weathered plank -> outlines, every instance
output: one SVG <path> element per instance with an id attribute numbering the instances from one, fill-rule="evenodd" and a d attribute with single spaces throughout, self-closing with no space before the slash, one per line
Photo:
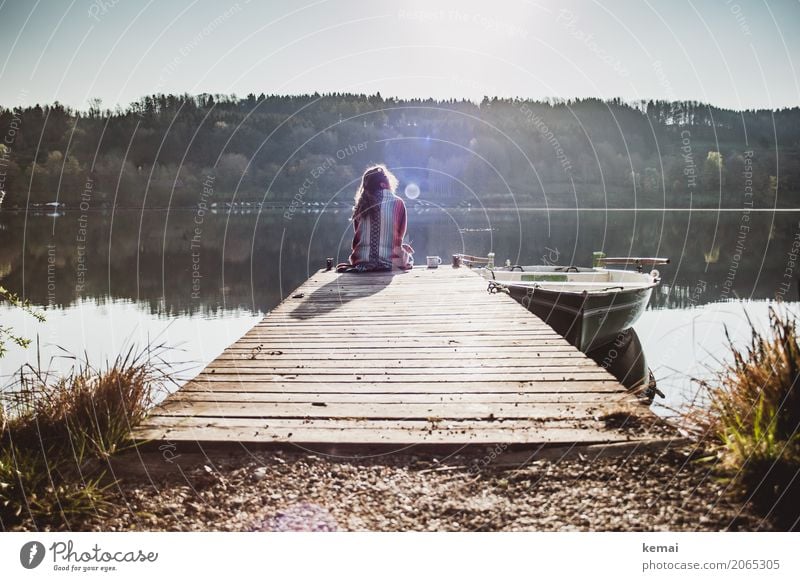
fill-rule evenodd
<path id="1" fill-rule="evenodd" d="M 636 403 L 633 396 L 620 396 L 603 392 L 523 393 L 484 393 L 454 392 L 437 394 L 419 393 L 385 393 L 355 392 L 351 393 L 289 392 L 236 392 L 214 391 L 192 391 L 182 390 L 170 397 L 170 401 L 197 402 L 274 403 L 337 404 L 344 403 L 352 404 L 367 403 L 371 404 L 458 403 L 514 404 L 521 403 L 534 404 L 541 403 L 556 404 L 577 403 L 584 404 L 595 403 L 612 404 L 617 401 L 622 405 L 629 403 Z"/>
<path id="2" fill-rule="evenodd" d="M 627 434 L 609 428 L 601 421 L 571 421 L 554 422 L 527 420 L 488 421 L 484 420 L 435 422 L 419 421 L 351 420 L 326 420 L 312 423 L 308 420 L 216 418 L 158 416 L 137 431 L 139 439 L 207 441 L 266 442 L 352 443 L 357 444 L 443 444 L 508 443 L 529 444 L 582 442 L 587 443 L 620 442 L 633 439 Z"/>
<path id="3" fill-rule="evenodd" d="M 413 354 L 440 354 L 453 355 L 477 353 L 487 357 L 502 357 L 507 354 L 519 353 L 533 356 L 544 355 L 586 357 L 567 343 L 556 343 L 545 345 L 534 345 L 522 343 L 500 347 L 480 344 L 464 345 L 453 343 L 426 346 L 418 341 L 414 345 L 394 346 L 390 343 L 379 345 L 362 345 L 356 346 L 348 345 L 342 342 L 336 344 L 324 343 L 304 343 L 300 345 L 287 342 L 283 345 L 271 346 L 267 347 L 263 342 L 259 342 L 245 346 L 237 342 L 227 349 L 223 353 L 249 353 L 261 346 L 264 353 L 278 356 L 285 353 L 298 352 L 311 352 L 316 351 L 316 356 L 320 355 L 319 350 L 323 349 L 330 354 L 364 353 L 376 355 Z"/>
<path id="4" fill-rule="evenodd" d="M 413 383 L 397 381 L 376 382 L 329 380 L 309 382 L 300 380 L 288 382 L 284 381 L 220 380 L 211 375 L 196 378 L 184 386 L 180 391 L 223 391 L 239 393 L 250 392 L 272 392 L 295 393 L 301 392 L 340 393 L 423 393 L 436 394 L 451 393 L 588 393 L 621 394 L 622 390 L 617 382 L 609 380 L 599 381 L 515 381 L 484 381 L 480 380 L 455 382 L 419 382 Z"/>
<path id="5" fill-rule="evenodd" d="M 380 384 L 391 384 L 402 381 L 422 385 L 431 386 L 453 382 L 468 382 L 485 383 L 514 381 L 537 384 L 548 383 L 562 385 L 580 381 L 601 381 L 607 378 L 602 371 L 590 373 L 569 373 L 538 374 L 522 373 L 517 374 L 507 373 L 464 374 L 439 375 L 383 374 L 326 374 L 304 373 L 284 374 L 228 374 L 214 373 L 209 379 L 203 378 L 206 382 L 230 382 L 263 384 L 274 383 L 307 382 L 323 384 L 365 383 Z"/>
<path id="6" fill-rule="evenodd" d="M 306 346 L 327 348 L 342 348 L 347 346 L 370 347 L 376 348 L 387 347 L 407 348 L 411 347 L 424 348 L 449 347 L 457 346 L 470 347 L 496 347 L 498 351 L 506 347 L 521 346 L 537 347 L 542 346 L 553 346 L 570 347 L 565 350 L 575 350 L 565 340 L 559 337 L 538 338 L 534 340 L 523 338 L 505 338 L 474 336 L 453 338 L 434 336 L 423 337 L 385 337 L 372 339 L 365 337 L 358 337 L 338 342 L 326 337 L 302 337 L 295 339 L 266 339 L 257 341 L 246 339 L 236 343 L 241 347 L 256 346 L 266 346 L 272 349 L 278 349 L 283 346 Z"/>
<path id="7" fill-rule="evenodd" d="M 356 418 L 368 419 L 423 420 L 432 418 L 447 419 L 483 419 L 494 422 L 496 418 L 511 419 L 563 420 L 568 419 L 595 419 L 605 414 L 633 410 L 618 403 L 610 405 L 606 402 L 574 402 L 567 405 L 563 402 L 546 402 L 505 404 L 496 402 L 488 403 L 468 403 L 463 401 L 430 403 L 330 403 L 322 405 L 280 402 L 275 403 L 216 401 L 212 402 L 189 400 L 177 401 L 173 400 L 162 406 L 159 412 L 160 416 L 251 418 L 313 418 L 317 419 Z"/>
<path id="8" fill-rule="evenodd" d="M 451 373 L 452 366 L 442 360 L 406 358 L 384 359 L 376 358 L 366 359 L 361 357 L 355 358 L 294 358 L 242 357 L 233 359 L 220 357 L 209 365 L 209 369 L 220 370 L 230 368 L 239 370 L 258 369 L 274 372 L 290 372 L 294 369 L 311 366 L 317 369 L 350 369 L 353 373 L 372 368 L 382 369 L 423 370 L 427 373 Z M 555 358 L 547 360 L 533 360 L 526 358 L 510 358 L 498 359 L 484 358 L 476 360 L 466 361 L 458 368 L 463 371 L 472 368 L 513 368 L 519 370 L 557 371 L 562 368 L 597 369 L 597 364 L 592 360 L 572 358 Z"/>
<path id="9" fill-rule="evenodd" d="M 285 346 L 278 349 L 270 349 L 255 347 L 240 347 L 235 343 L 221 354 L 219 358 L 248 356 L 255 355 L 259 357 L 285 357 L 289 358 L 298 356 L 320 358 L 356 357 L 367 359 L 378 358 L 408 357 L 418 359 L 447 359 L 455 362 L 477 358 L 489 358 L 496 359 L 520 357 L 539 358 L 571 358 L 586 359 L 585 355 L 566 345 L 542 346 L 517 345 L 500 349 L 482 346 L 462 347 L 450 345 L 427 349 L 421 346 L 394 349 L 390 346 L 378 347 L 351 347 L 344 345 L 333 346 L 326 349 L 325 353 L 320 353 L 319 347 L 301 348 L 290 346 Z"/>

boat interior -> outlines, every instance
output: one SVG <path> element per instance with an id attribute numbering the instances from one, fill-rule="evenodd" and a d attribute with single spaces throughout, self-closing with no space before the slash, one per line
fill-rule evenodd
<path id="1" fill-rule="evenodd" d="M 512 270 L 508 269 L 484 269 L 483 276 L 487 279 L 505 283 L 512 283 L 526 286 L 534 284 L 552 290 L 568 292 L 586 290 L 591 291 L 606 292 L 651 287 L 656 281 L 656 277 L 651 273 L 641 273 L 636 271 L 598 268 L 555 266 L 536 266 L 516 267 Z"/>

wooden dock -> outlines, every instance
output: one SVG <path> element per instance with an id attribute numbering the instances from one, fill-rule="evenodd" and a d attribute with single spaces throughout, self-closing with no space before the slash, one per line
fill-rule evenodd
<path id="1" fill-rule="evenodd" d="M 473 271 L 448 267 L 435 269 L 417 268 L 405 273 L 338 274 L 320 270 L 194 378 L 159 405 L 133 433 L 135 440 L 208 443 L 221 442 L 294 444 L 304 448 L 356 445 L 387 445 L 397 448 L 420 445 L 453 445 L 566 446 L 645 442 L 651 440 L 625 428 L 653 415 L 648 408 L 637 403 L 613 377 L 507 295 L 486 293 L 487 283 Z"/>

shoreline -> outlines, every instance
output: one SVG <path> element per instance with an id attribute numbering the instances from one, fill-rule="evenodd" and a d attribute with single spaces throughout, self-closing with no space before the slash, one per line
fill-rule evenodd
<path id="1" fill-rule="evenodd" d="M 742 207 L 695 207 L 691 208 L 671 207 L 560 207 L 528 206 L 510 207 L 450 206 L 426 204 L 421 207 L 432 207 L 438 210 L 449 211 L 527 212 L 679 212 L 683 213 L 702 212 L 743 212 Z M 197 211 L 197 207 L 176 207 L 136 207 L 92 208 L 84 211 L 77 208 L 61 208 L 57 210 L 57 216 L 68 213 L 99 214 L 122 211 L 157 211 L 164 212 L 169 211 L 192 212 Z M 257 207 L 258 202 L 253 202 L 254 206 L 237 206 L 230 208 L 215 208 L 208 210 L 214 213 L 222 213 L 243 210 L 252 213 L 258 210 L 287 210 L 291 204 L 278 204 L 265 207 Z M 0 210 L 0 214 L 4 213 L 19 215 L 27 212 L 40 217 L 53 217 L 53 210 L 42 209 L 6 208 Z M 747 213 L 800 213 L 800 207 L 749 208 Z M 352 205 L 342 204 L 326 206 L 299 206 L 303 210 L 319 208 L 322 212 L 329 208 L 339 210 L 349 210 Z"/>

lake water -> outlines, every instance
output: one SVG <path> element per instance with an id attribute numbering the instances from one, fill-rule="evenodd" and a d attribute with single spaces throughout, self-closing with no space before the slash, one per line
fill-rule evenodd
<path id="1" fill-rule="evenodd" d="M 47 320 L 43 324 L 16 310 L 0 305 L 0 322 L 39 342 L 26 350 L 12 345 L 0 364 L 0 382 L 7 386 L 21 365 L 38 361 L 56 371 L 67 369 L 73 361 L 63 356 L 66 351 L 98 364 L 115 357 L 125 346 L 165 343 L 175 348 L 164 355 L 186 379 L 192 376 L 242 334 L 332 256 L 337 262 L 346 260 L 352 235 L 348 209 L 311 207 L 288 213 L 278 209 L 246 213 L 134 210 L 53 216 L 0 212 L 0 284 L 42 307 Z M 636 327 L 649 362 L 670 407 L 676 407 L 695 391 L 689 378 L 707 376 L 727 354 L 724 326 L 739 345 L 750 337 L 746 314 L 762 328 L 777 295 L 796 313 L 800 267 L 793 262 L 800 243 L 800 211 L 618 211 L 445 209 L 430 204 L 409 202 L 409 237 L 421 264 L 425 255 L 441 255 L 446 262 L 453 253 L 484 255 L 493 249 L 499 262 L 590 265 L 592 251 L 603 250 L 609 255 L 666 256 L 673 262 L 661 269 L 663 282 Z"/>

